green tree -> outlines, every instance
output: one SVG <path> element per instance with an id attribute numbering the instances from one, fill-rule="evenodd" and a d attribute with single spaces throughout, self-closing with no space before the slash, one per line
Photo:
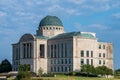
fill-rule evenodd
<path id="1" fill-rule="evenodd" d="M 108 68 L 109 67 L 103 66 L 100 66 L 96 67 L 96 74 L 99 75 L 103 76 L 103 77 L 107 76 L 108 78 L 108 75 L 113 75 L 113 70 Z"/>
<path id="2" fill-rule="evenodd" d="M 19 65 L 19 68 L 18 73 L 16 79 L 17 80 L 31 80 L 31 74 L 29 70 L 30 70 L 30 66 L 26 64 L 22 64 L 24 65 Z"/>
<path id="3" fill-rule="evenodd" d="M 38 76 L 39 74 L 40 78 L 43 73 L 43 69 L 40 67 L 38 71 Z"/>
<path id="4" fill-rule="evenodd" d="M 0 65 L 0 73 L 12 71 L 12 67 L 10 62 L 6 59 L 2 61 Z"/>
<path id="5" fill-rule="evenodd" d="M 115 70 L 115 75 L 114 73 L 115 78 L 116 78 L 120 79 L 120 69 L 116 69 L 118 70 Z"/>
<path id="6" fill-rule="evenodd" d="M 81 66 L 81 72 L 85 72 L 87 74 L 87 78 L 89 74 L 94 74 L 95 73 L 95 69 L 93 65 L 85 65 L 87 64 Z"/>
<path id="7" fill-rule="evenodd" d="M 120 69 L 116 69 L 118 70 L 115 70 L 115 75 L 116 75 L 120 76 Z"/>
<path id="8" fill-rule="evenodd" d="M 19 71 L 30 71 L 30 66 L 27 64 L 22 64 L 24 65 L 19 65 Z"/>

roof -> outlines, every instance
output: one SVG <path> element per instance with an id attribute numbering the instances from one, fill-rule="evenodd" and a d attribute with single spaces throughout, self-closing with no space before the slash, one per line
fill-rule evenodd
<path id="1" fill-rule="evenodd" d="M 66 33 L 55 35 L 57 36 L 50 38 L 52 39 L 65 38 L 69 37 L 78 36 L 85 38 L 95 38 L 95 36 L 91 34 L 78 32 L 68 32 L 70 33 Z"/>
<path id="2" fill-rule="evenodd" d="M 34 38 L 41 39 L 49 39 L 49 37 L 43 36 L 39 36 L 33 35 L 36 37 Z"/>
<path id="3" fill-rule="evenodd" d="M 62 22 L 58 17 L 54 16 L 48 16 L 44 17 L 41 21 L 39 25 L 39 27 L 44 26 L 61 26 L 62 27 L 63 26 Z"/>

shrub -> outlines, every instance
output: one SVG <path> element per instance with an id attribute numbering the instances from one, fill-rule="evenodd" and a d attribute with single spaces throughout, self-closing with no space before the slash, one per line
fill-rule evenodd
<path id="1" fill-rule="evenodd" d="M 19 66 L 19 70 L 17 76 L 16 75 L 16 80 L 31 80 L 31 74 L 29 70 L 29 65 L 28 65 L 24 64 L 26 65 L 21 65 Z"/>
<path id="2" fill-rule="evenodd" d="M 43 76 L 41 77 L 54 77 L 54 74 L 52 73 L 45 73 L 41 75 Z"/>

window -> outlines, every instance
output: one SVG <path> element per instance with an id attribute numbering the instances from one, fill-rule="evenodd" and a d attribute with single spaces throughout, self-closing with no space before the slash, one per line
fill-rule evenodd
<path id="1" fill-rule="evenodd" d="M 60 54 L 59 51 L 60 53 L 59 48 L 59 43 L 58 45 L 58 59 L 60 56 Z"/>
<path id="2" fill-rule="evenodd" d="M 103 65 L 105 65 L 105 61 L 103 61 Z"/>
<path id="3" fill-rule="evenodd" d="M 51 45 L 51 58 L 53 58 L 53 45 Z"/>
<path id="4" fill-rule="evenodd" d="M 56 59 L 56 43 L 54 46 L 54 56 Z"/>
<path id="5" fill-rule="evenodd" d="M 56 60 L 54 58 L 54 64 L 56 64 Z"/>
<path id="6" fill-rule="evenodd" d="M 86 59 L 86 64 L 89 64 L 89 59 Z"/>
<path id="7" fill-rule="evenodd" d="M 44 44 L 40 44 L 40 58 L 44 58 Z"/>
<path id="8" fill-rule="evenodd" d="M 69 64 L 71 64 L 72 63 L 70 58 L 69 60 Z"/>
<path id="9" fill-rule="evenodd" d="M 62 65 L 64 63 L 62 58 L 61 63 Z"/>
<path id="10" fill-rule="evenodd" d="M 91 57 L 93 57 L 93 51 L 91 51 Z"/>
<path id="11" fill-rule="evenodd" d="M 53 69 L 51 66 L 51 71 L 52 73 Z"/>
<path id="12" fill-rule="evenodd" d="M 58 73 L 60 70 L 59 65 L 58 67 Z"/>
<path id="13" fill-rule="evenodd" d="M 85 64 L 84 63 L 84 59 L 81 59 L 81 65 Z"/>
<path id="14" fill-rule="evenodd" d="M 101 57 L 101 53 L 99 53 L 99 57 Z"/>
<path id="15" fill-rule="evenodd" d="M 105 45 L 103 45 L 103 49 L 105 49 Z"/>
<path id="16" fill-rule="evenodd" d="M 103 58 L 105 58 L 105 53 L 103 53 Z"/>
<path id="17" fill-rule="evenodd" d="M 67 59 L 65 59 L 65 64 L 67 64 Z"/>
<path id="18" fill-rule="evenodd" d="M 63 57 L 63 42 L 61 45 L 61 57 Z"/>
<path id="19" fill-rule="evenodd" d="M 93 59 L 91 59 L 91 65 L 93 65 Z"/>
<path id="20" fill-rule="evenodd" d="M 65 42 L 65 57 L 67 57 L 67 44 Z"/>
<path id="21" fill-rule="evenodd" d="M 101 60 L 99 60 L 99 64 L 101 64 Z"/>
<path id="22" fill-rule="evenodd" d="M 61 66 L 61 70 L 63 73 L 63 66 Z"/>
<path id="23" fill-rule="evenodd" d="M 66 66 L 65 68 L 65 72 L 69 71 L 68 70 Z"/>
<path id="24" fill-rule="evenodd" d="M 50 45 L 48 45 L 48 53 L 47 57 L 50 57 Z"/>
<path id="25" fill-rule="evenodd" d="M 57 62 L 58 61 L 57 63 L 60 64 L 60 60 L 58 58 Z"/>
<path id="26" fill-rule="evenodd" d="M 99 49 L 101 49 L 101 45 L 99 45 Z"/>
<path id="27" fill-rule="evenodd" d="M 56 67 L 54 65 L 54 72 L 56 72 Z"/>
<path id="28" fill-rule="evenodd" d="M 84 57 L 84 51 L 82 49 L 81 53 L 81 57 Z"/>
<path id="29" fill-rule="evenodd" d="M 51 60 L 51 64 L 53 64 L 53 60 Z"/>
<path id="30" fill-rule="evenodd" d="M 86 57 L 89 57 L 89 51 L 86 51 Z"/>

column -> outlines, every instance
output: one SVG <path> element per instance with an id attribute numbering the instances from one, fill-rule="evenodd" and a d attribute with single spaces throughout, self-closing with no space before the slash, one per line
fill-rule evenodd
<path id="1" fill-rule="evenodd" d="M 27 44 L 25 44 L 25 58 L 27 58 Z"/>
<path id="2" fill-rule="evenodd" d="M 58 44 L 56 44 L 56 58 L 58 58 Z"/>
<path id="3" fill-rule="evenodd" d="M 58 53 L 58 59 L 60 57 L 60 53 L 59 44 L 58 42 L 58 47 L 57 52 L 58 50 L 57 55 Z"/>
<path id="4" fill-rule="evenodd" d="M 29 48 L 30 52 L 29 57 L 32 58 L 32 46 L 30 42 Z"/>
<path id="5" fill-rule="evenodd" d="M 51 45 L 49 45 L 49 50 L 48 55 L 49 53 L 49 58 L 51 58 Z"/>
<path id="6" fill-rule="evenodd" d="M 28 58 L 30 58 L 30 42 L 28 45 Z"/>
<path id="7" fill-rule="evenodd" d="M 55 57 L 54 53 L 55 55 L 54 50 L 55 50 L 54 47 L 55 45 L 53 43 L 53 58 Z"/>

